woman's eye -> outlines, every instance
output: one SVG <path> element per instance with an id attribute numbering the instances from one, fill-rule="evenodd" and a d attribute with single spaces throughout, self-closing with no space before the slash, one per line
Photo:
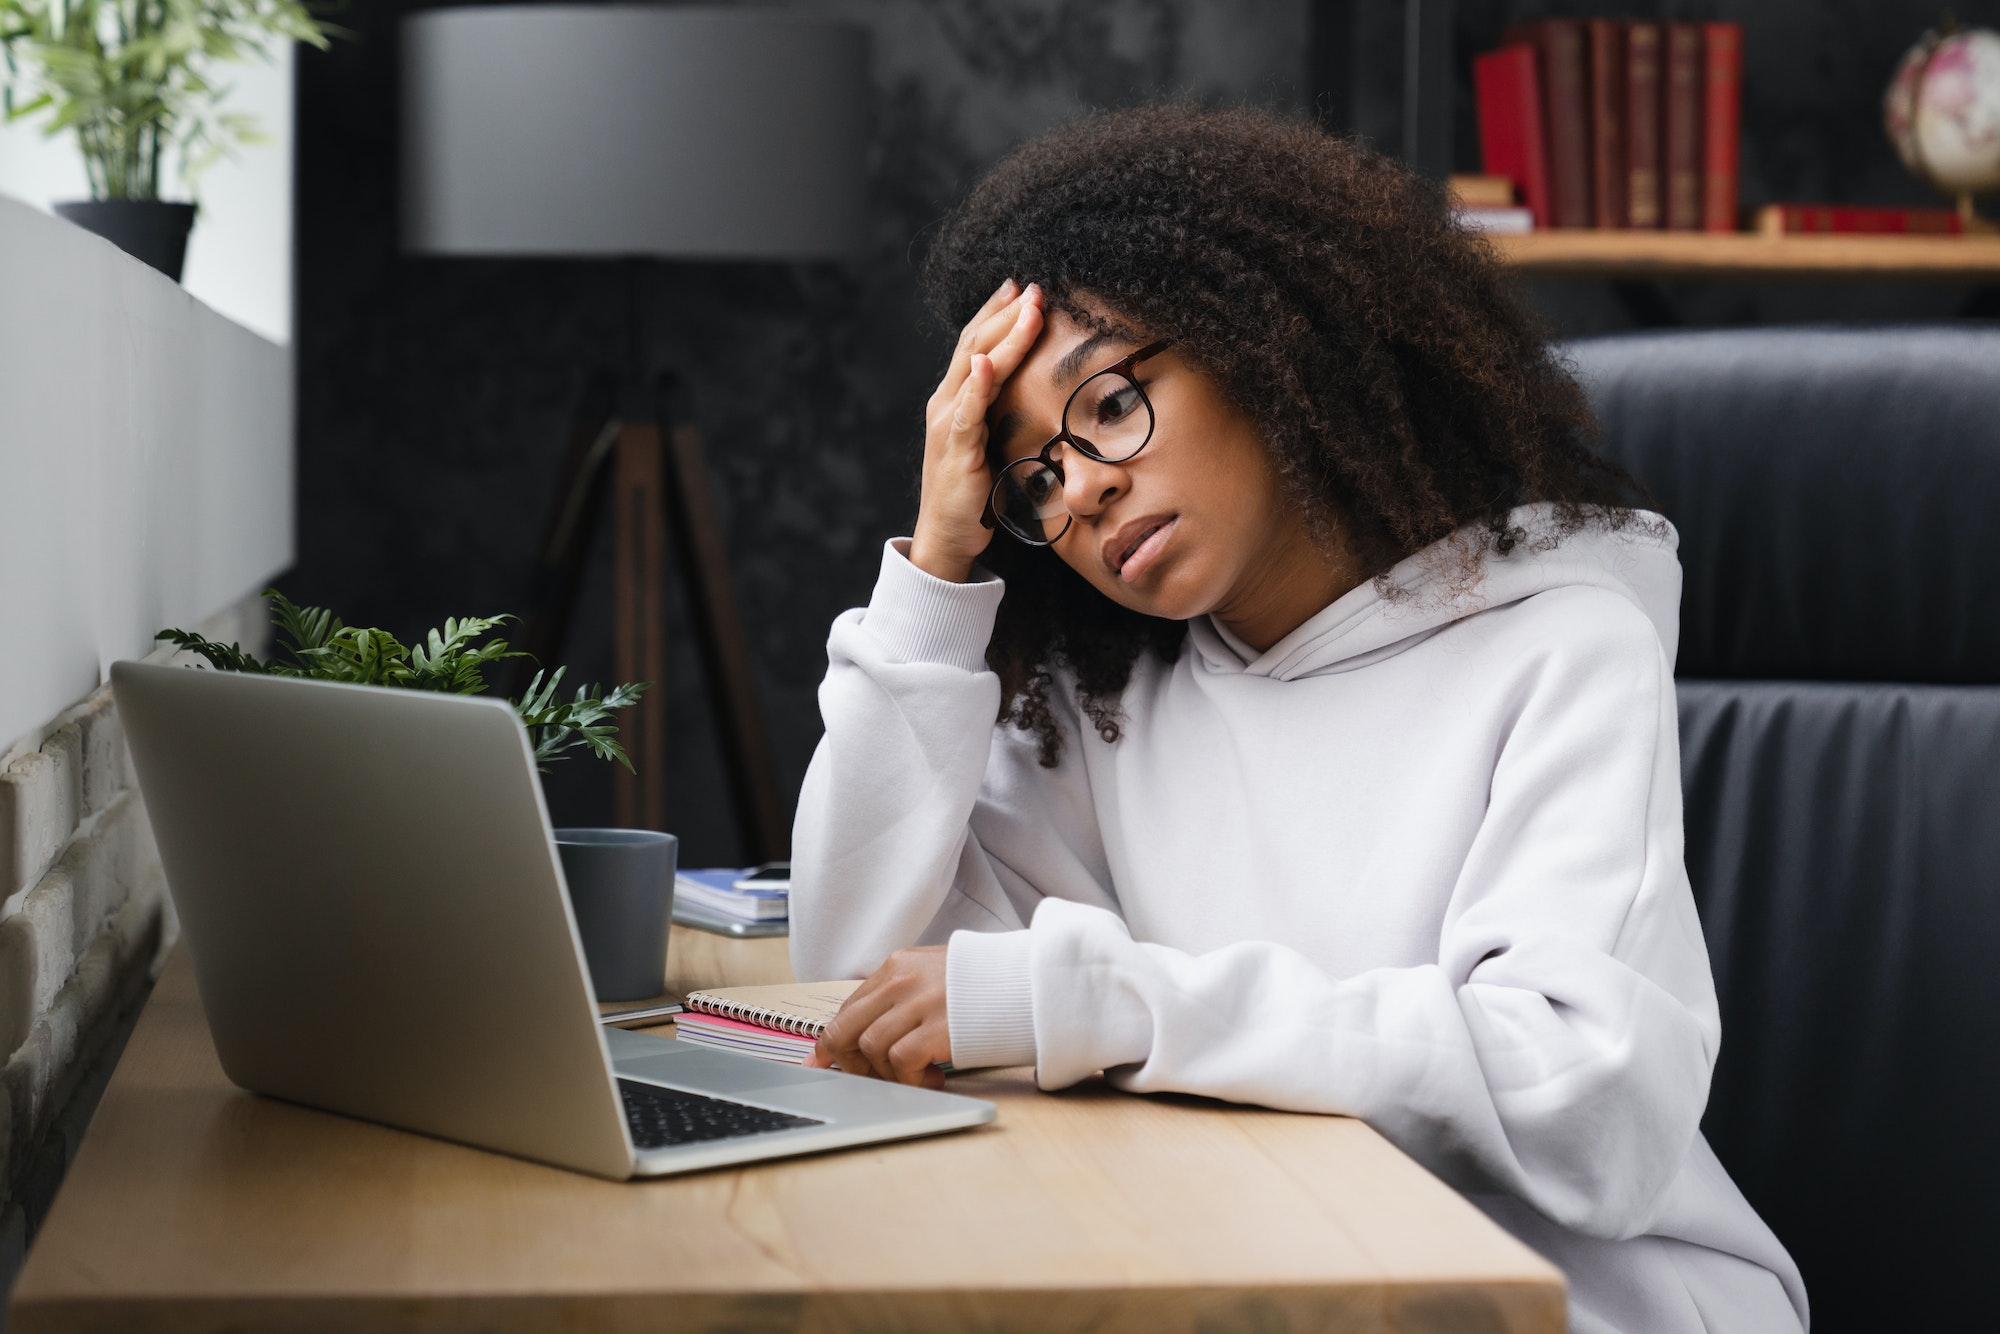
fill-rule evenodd
<path id="1" fill-rule="evenodd" d="M 1098 399 L 1094 419 L 1100 425 L 1118 422 L 1131 414 L 1138 406 L 1140 398 L 1137 388 L 1129 383 L 1119 383 Z"/>

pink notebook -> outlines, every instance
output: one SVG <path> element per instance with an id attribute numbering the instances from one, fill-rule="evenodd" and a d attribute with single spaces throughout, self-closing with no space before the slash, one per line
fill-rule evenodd
<path id="1" fill-rule="evenodd" d="M 799 1064 L 815 1045 L 815 1039 L 721 1016 L 689 1012 L 675 1020 L 679 1040 Z"/>

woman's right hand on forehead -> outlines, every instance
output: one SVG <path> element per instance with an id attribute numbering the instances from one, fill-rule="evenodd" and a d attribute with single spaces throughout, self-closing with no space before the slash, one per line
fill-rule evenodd
<path id="1" fill-rule="evenodd" d="M 963 330 L 943 379 L 928 401 L 920 508 L 908 558 L 920 569 L 942 579 L 963 583 L 994 534 L 980 522 L 995 479 L 986 459 L 987 413 L 1003 384 L 1020 366 L 1043 328 L 1043 294 L 1032 284 L 1024 292 L 1011 278 L 994 293 Z"/>

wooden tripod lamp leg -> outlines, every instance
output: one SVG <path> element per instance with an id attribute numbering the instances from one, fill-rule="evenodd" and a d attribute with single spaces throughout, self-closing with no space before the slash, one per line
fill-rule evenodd
<path id="1" fill-rule="evenodd" d="M 552 670 L 557 665 L 576 602 L 591 535 L 598 529 L 608 488 L 612 449 L 616 441 L 618 424 L 613 412 L 610 380 L 602 374 L 592 376 L 584 385 L 555 487 L 533 573 L 533 584 L 521 639 L 527 656 L 515 660 L 508 690 L 509 698 L 520 699 L 538 671 Z"/>
<path id="2" fill-rule="evenodd" d="M 699 435 L 692 425 L 681 423 L 670 430 L 668 496 L 672 509 L 671 528 L 731 783 L 732 796 L 750 860 L 757 863 L 789 856 L 789 831 L 779 798 L 769 743 L 758 703 L 752 665 Z"/>
<path id="3" fill-rule="evenodd" d="M 608 495 L 613 528 L 614 682 L 648 681 L 647 695 L 619 719 L 619 735 L 637 771 L 614 770 L 613 818 L 619 826 L 665 830 L 667 807 L 667 547 L 672 543 L 699 652 L 747 861 L 758 862 L 786 857 L 790 833 L 779 796 L 747 642 L 698 431 L 682 420 L 665 434 L 656 420 L 604 420 L 588 411 L 572 435 L 536 569 L 536 590 L 526 636 L 535 661 L 525 661 L 511 693 L 518 697 L 535 665 L 550 666 L 559 655 L 594 528 Z M 597 376 L 586 390 L 585 408 L 609 409 L 609 382 Z M 658 386 L 661 398 L 672 398 L 671 382 Z"/>
<path id="4" fill-rule="evenodd" d="M 614 620 L 615 681 L 649 683 L 649 689 L 620 725 L 620 734 L 637 772 L 616 769 L 614 781 L 615 822 L 622 827 L 666 830 L 666 601 L 665 594 L 667 481 L 661 433 L 657 423 L 625 421 L 619 424 L 613 462 Z"/>

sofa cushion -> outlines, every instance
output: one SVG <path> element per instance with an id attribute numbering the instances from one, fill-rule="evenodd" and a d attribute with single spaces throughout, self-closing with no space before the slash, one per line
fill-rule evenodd
<path id="1" fill-rule="evenodd" d="M 2000 326 L 1963 325 L 1882 329 L 1818 327 L 1634 334 L 1574 342 L 1566 348 L 1603 423 L 1602 450 L 1640 479 L 1681 532 L 1685 577 L 1679 671 L 1685 677 L 2000 683 Z"/>
<path id="2" fill-rule="evenodd" d="M 1959 1328 L 1967 1312 L 1991 1310 L 1991 1246 L 2000 1235 L 2000 688 L 1684 680 L 1678 683 L 1688 861 L 1721 1000 L 1723 1042 L 1704 1126 L 1719 1157 L 1802 1267 L 1818 1331 Z"/>

